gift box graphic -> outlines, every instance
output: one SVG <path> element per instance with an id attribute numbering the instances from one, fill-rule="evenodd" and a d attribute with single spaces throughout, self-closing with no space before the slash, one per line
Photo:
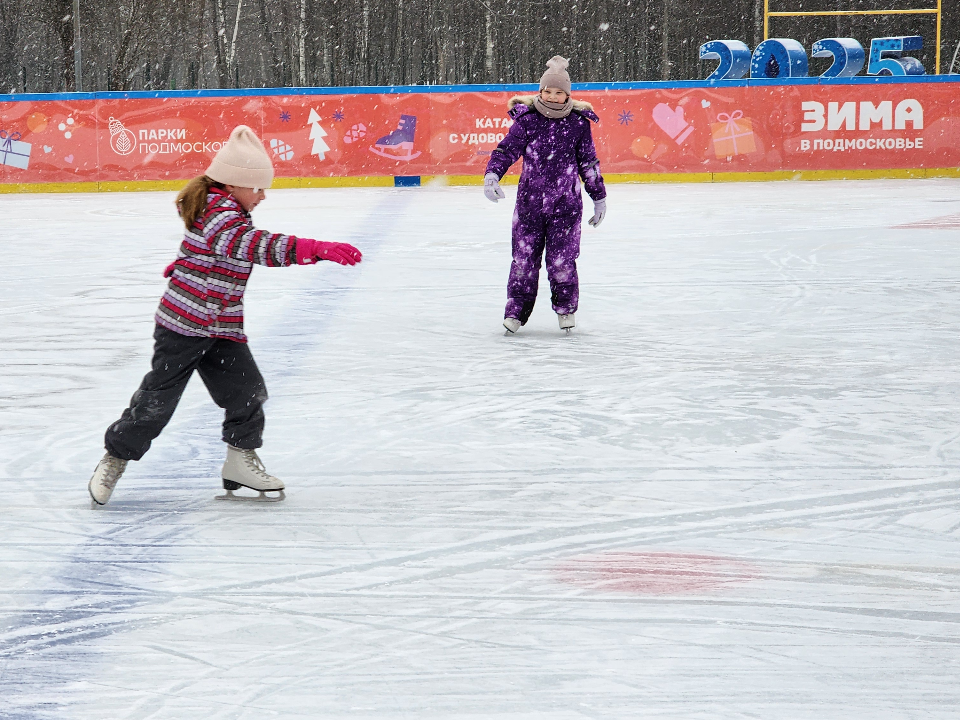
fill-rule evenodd
<path id="1" fill-rule="evenodd" d="M 28 168 L 32 145 L 20 140 L 21 136 L 20 132 L 14 132 L 10 133 L 6 131 L 0 130 L 0 164 L 6 165 L 22 169 Z"/>
<path id="2" fill-rule="evenodd" d="M 710 124 L 715 154 L 718 159 L 756 152 L 755 136 L 752 127 L 752 121 L 743 117 L 742 111 L 736 110 L 731 114 L 719 113 L 717 117 L 718 122 Z"/>

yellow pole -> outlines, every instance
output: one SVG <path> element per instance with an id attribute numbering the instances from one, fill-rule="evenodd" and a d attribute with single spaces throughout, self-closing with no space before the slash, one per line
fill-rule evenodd
<path id="1" fill-rule="evenodd" d="M 818 11 L 770 12 L 769 7 L 770 0 L 764 0 L 764 39 L 769 39 L 769 21 L 771 17 L 837 16 L 862 15 L 895 15 L 936 14 L 936 35 L 935 74 L 940 74 L 941 67 L 942 15 L 942 0 L 937 0 L 937 9 L 917 9 L 850 11 Z"/>
<path id="2" fill-rule="evenodd" d="M 858 11 L 808 11 L 786 12 L 775 12 L 769 13 L 769 17 L 775 17 L 836 16 L 861 15 L 865 16 L 872 15 L 898 15 L 921 14 L 938 14 L 938 9 L 904 9 L 902 10 L 880 10 Z"/>
<path id="3" fill-rule="evenodd" d="M 941 68 L 941 38 L 942 16 L 942 0 L 938 0 L 937 5 L 937 11 L 936 48 L 936 74 L 939 75 Z"/>

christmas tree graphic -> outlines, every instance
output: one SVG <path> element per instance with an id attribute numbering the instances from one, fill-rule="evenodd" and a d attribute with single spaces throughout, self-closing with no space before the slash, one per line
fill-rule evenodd
<path id="1" fill-rule="evenodd" d="M 311 125 L 309 139 L 313 141 L 313 145 L 311 153 L 318 156 L 320 160 L 325 160 L 325 153 L 331 149 L 323 139 L 327 134 L 320 124 L 320 115 L 312 108 L 307 122 Z"/>

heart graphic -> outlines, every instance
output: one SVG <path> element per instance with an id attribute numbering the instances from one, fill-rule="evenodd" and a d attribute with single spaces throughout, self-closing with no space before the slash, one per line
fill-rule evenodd
<path id="1" fill-rule="evenodd" d="M 705 99 L 701 101 L 701 104 L 702 108 L 707 108 L 711 106 L 711 102 Z"/>
<path id="2" fill-rule="evenodd" d="M 663 130 L 679 145 L 683 143 L 693 131 L 694 127 L 685 121 L 683 107 L 679 106 L 674 110 L 667 105 L 662 103 L 655 106 L 652 113 L 653 118 L 656 124 Z"/>
<path id="3" fill-rule="evenodd" d="M 45 153 L 49 153 L 51 152 L 53 148 L 50 146 L 44 145 L 43 148 Z"/>
<path id="4" fill-rule="evenodd" d="M 64 159 L 67 163 L 72 164 L 74 160 L 74 155 L 73 154 L 66 156 Z"/>

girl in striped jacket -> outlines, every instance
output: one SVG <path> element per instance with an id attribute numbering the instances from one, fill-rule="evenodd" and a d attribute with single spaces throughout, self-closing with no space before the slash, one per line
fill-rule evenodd
<path id="1" fill-rule="evenodd" d="M 229 498 L 241 485 L 261 492 L 259 499 L 283 499 L 284 484 L 266 471 L 255 450 L 262 445 L 266 388 L 243 333 L 243 293 L 254 264 L 275 267 L 329 260 L 345 265 L 354 265 L 362 260 L 361 252 L 349 244 L 325 242 L 254 229 L 249 213 L 263 200 L 273 178 L 272 164 L 263 145 L 250 128 L 237 126 L 204 175 L 191 181 L 177 196 L 177 208 L 187 228 L 177 258 L 164 273 L 170 280 L 157 312 L 152 370 L 146 375 L 121 418 L 109 427 L 105 436 L 106 451 L 87 487 L 95 505 L 106 505 L 129 460 L 140 460 L 170 419 L 194 370 L 199 374 L 215 402 L 225 410 L 222 436 L 228 450 L 221 476 Z"/>

